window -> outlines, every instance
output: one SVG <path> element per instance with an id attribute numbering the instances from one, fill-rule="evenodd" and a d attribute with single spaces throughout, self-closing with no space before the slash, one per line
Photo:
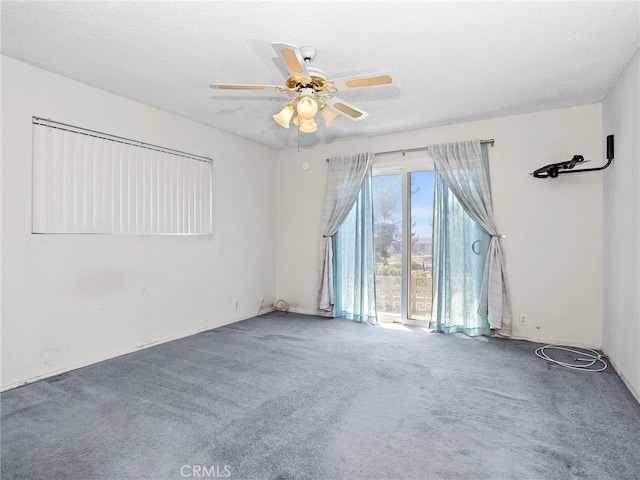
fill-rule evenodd
<path id="1" fill-rule="evenodd" d="M 33 210 L 32 233 L 78 233 L 146 235 L 173 234 L 207 235 L 212 233 L 212 159 L 33 117 Z"/>

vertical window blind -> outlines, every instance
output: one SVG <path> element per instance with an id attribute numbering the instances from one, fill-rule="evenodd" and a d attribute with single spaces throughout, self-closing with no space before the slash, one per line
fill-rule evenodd
<path id="1" fill-rule="evenodd" d="M 212 179 L 213 171 L 211 159 L 34 117 L 33 122 L 33 206 L 32 233 L 79 233 L 144 235 L 177 234 L 207 235 L 212 233 Z"/>

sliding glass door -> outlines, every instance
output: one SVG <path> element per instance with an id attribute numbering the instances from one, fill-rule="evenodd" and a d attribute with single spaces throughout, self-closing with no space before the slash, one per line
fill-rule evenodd
<path id="1" fill-rule="evenodd" d="M 430 159 L 424 158 L 407 161 L 397 159 L 386 164 L 374 163 L 372 184 L 375 222 L 376 285 L 378 320 L 383 323 L 390 322 L 419 325 L 445 332 L 462 332 L 472 335 L 488 333 L 488 324 L 476 314 L 487 251 L 490 237 L 472 220 L 446 185 L 433 169 Z M 437 291 L 438 301 L 434 309 L 433 291 Z M 434 268 L 439 273 L 435 277 L 438 283 L 434 288 Z"/>
<path id="2" fill-rule="evenodd" d="M 432 298 L 432 268 L 433 246 L 432 238 L 433 224 L 433 201 L 434 171 L 430 171 L 417 171 L 408 173 L 408 198 L 409 202 L 408 215 L 408 272 L 408 300 L 407 319 L 419 321 L 430 321 Z"/>
<path id="3" fill-rule="evenodd" d="M 433 196 L 434 174 L 427 159 L 410 165 L 374 168 L 373 190 L 375 225 L 376 281 L 378 320 L 382 322 L 396 322 L 401 323 L 426 322 L 430 320 L 432 301 L 432 258 Z"/>
<path id="4" fill-rule="evenodd" d="M 376 286 L 378 320 L 382 322 L 400 322 L 402 310 L 402 286 L 403 264 L 402 260 L 403 228 L 403 187 L 402 174 L 392 172 L 380 175 L 375 175 L 372 180 L 374 211 Z"/>

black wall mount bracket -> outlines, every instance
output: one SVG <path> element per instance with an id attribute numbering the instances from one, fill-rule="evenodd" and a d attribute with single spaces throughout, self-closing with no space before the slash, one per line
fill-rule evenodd
<path id="1" fill-rule="evenodd" d="M 565 174 L 596 171 L 603 170 L 610 166 L 614 157 L 614 135 L 608 135 L 606 139 L 607 151 L 607 163 L 600 167 L 572 170 L 578 164 L 587 162 L 582 155 L 574 155 L 571 160 L 547 165 L 536 170 L 531 174 L 536 178 L 555 178 L 561 174 Z"/>

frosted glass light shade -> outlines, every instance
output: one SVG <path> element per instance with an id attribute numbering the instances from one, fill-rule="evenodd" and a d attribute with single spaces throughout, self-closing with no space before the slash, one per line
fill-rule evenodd
<path id="1" fill-rule="evenodd" d="M 313 118 L 309 119 L 301 119 L 302 121 L 300 123 L 299 128 L 301 132 L 306 133 L 312 133 L 316 131 L 318 126 L 316 120 Z"/>
<path id="2" fill-rule="evenodd" d="M 297 109 L 299 116 L 306 119 L 310 119 L 314 117 L 318 110 L 318 105 L 316 101 L 312 97 L 304 95 L 306 96 L 301 97 L 297 105 Z"/>
<path id="3" fill-rule="evenodd" d="M 294 106 L 290 104 L 286 104 L 276 115 L 273 115 L 273 119 L 281 126 L 288 129 L 290 121 L 295 111 Z"/>
<path id="4" fill-rule="evenodd" d="M 332 109 L 326 104 L 319 110 L 324 120 L 326 127 L 331 127 L 338 119 L 341 115 L 340 113 Z"/>

